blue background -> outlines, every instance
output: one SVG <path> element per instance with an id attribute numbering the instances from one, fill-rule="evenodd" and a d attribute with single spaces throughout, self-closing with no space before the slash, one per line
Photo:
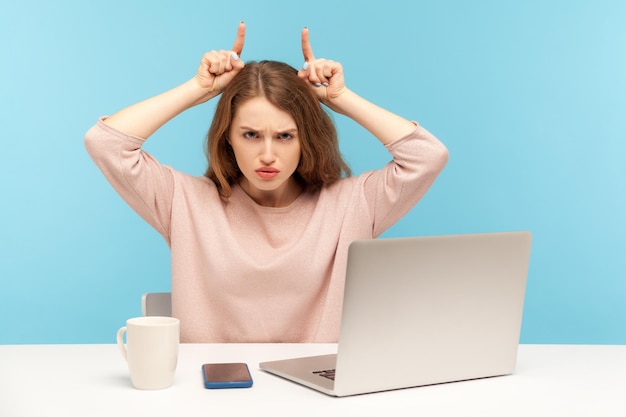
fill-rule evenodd
<path id="1" fill-rule="evenodd" d="M 522 334 L 523 343 L 626 344 L 626 193 L 626 1 L 348 1 L 327 3 L 284 1 L 132 1 L 82 2 L 4 1 L 0 14 L 0 115 L 1 119 L 0 180 L 0 343 L 113 343 L 115 330 L 129 317 L 139 315 L 142 292 L 169 290 L 169 251 L 162 238 L 124 204 L 90 161 L 83 147 L 83 135 L 97 118 L 172 87 L 192 77 L 203 52 L 213 49 L 230 49 L 239 20 L 245 20 L 248 29 L 243 59 L 275 59 L 301 66 L 300 29 L 309 25 L 315 55 L 343 62 L 349 87 L 366 98 L 422 124 L 449 146 L 451 162 L 422 202 L 384 236 L 433 235 L 530 229 L 534 236 Z M 200 176 L 205 168 L 203 141 L 214 108 L 212 103 L 189 110 L 156 133 L 145 147 L 162 162 Z M 380 144 L 352 121 L 335 115 L 343 151 L 355 173 L 379 167 L 389 158 Z"/>

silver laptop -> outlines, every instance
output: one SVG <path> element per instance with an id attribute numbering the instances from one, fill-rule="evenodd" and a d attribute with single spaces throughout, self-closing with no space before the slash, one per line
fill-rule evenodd
<path id="1" fill-rule="evenodd" d="M 511 374 L 515 370 L 531 244 L 531 234 L 527 231 L 426 237 L 394 238 L 354 241 L 349 248 L 342 319 L 337 354 L 259 363 L 261 369 L 334 396 L 344 396 Z"/>

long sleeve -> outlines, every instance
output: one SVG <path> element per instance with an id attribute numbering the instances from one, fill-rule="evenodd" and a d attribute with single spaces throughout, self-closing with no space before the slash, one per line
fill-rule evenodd
<path id="1" fill-rule="evenodd" d="M 373 237 L 377 237 L 401 218 L 421 199 L 433 183 L 448 161 L 448 152 L 445 146 L 433 135 L 421 126 L 417 126 L 414 132 L 386 146 L 394 158 L 385 168 L 379 171 L 372 171 L 365 181 L 364 185 L 366 202 L 370 211 L 373 227 Z"/>
<path id="2" fill-rule="evenodd" d="M 141 150 L 143 139 L 123 134 L 100 121 L 86 134 L 85 145 L 90 155 L 115 189 L 133 209 L 166 238 L 171 251 L 172 273 L 172 312 L 181 322 L 181 342 L 336 342 L 339 333 L 348 247 L 355 239 L 367 239 L 377 236 L 408 212 L 427 191 L 447 161 L 447 150 L 436 138 L 421 127 L 387 147 L 394 159 L 382 169 L 343 179 L 314 192 L 306 191 L 290 206 L 278 208 L 259 206 L 236 184 L 230 199 L 222 199 L 212 181 L 205 177 L 194 177 L 159 164 L 153 157 Z"/>
<path id="3" fill-rule="evenodd" d="M 120 196 L 146 221 L 168 240 L 170 233 L 170 223 L 174 183 L 172 170 L 168 167 L 160 164 L 149 154 L 140 149 L 146 139 L 127 135 L 106 125 L 101 119 L 86 133 L 85 144 L 87 151 L 98 167 Z"/>

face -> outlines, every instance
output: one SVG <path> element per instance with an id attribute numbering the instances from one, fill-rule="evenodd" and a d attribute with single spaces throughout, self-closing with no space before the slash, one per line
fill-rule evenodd
<path id="1" fill-rule="evenodd" d="M 236 109 L 229 133 L 229 141 L 233 149 L 238 166 L 244 176 L 240 183 L 243 190 L 260 205 L 279 207 L 288 205 L 295 200 L 302 191 L 300 186 L 293 176 L 300 160 L 301 150 L 297 127 L 295 122 L 290 114 L 276 107 L 263 97 L 257 97 L 244 102 Z"/>

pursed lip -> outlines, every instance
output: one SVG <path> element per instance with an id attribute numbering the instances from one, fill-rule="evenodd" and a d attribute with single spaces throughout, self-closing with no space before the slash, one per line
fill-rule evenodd
<path id="1" fill-rule="evenodd" d="M 261 167 L 255 170 L 255 171 L 261 178 L 265 178 L 267 179 L 275 177 L 281 171 L 277 169 L 272 167 Z"/>

